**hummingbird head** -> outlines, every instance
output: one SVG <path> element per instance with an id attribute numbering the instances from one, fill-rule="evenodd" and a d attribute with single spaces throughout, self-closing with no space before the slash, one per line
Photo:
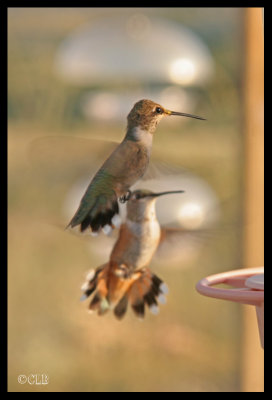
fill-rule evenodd
<path id="1" fill-rule="evenodd" d="M 195 115 L 184 113 L 172 111 L 166 109 L 159 104 L 149 100 L 144 99 L 137 102 L 134 106 L 130 112 L 127 117 L 128 123 L 128 129 L 132 129 L 138 127 L 144 131 L 147 131 L 151 133 L 155 131 L 157 125 L 162 118 L 166 116 L 176 115 L 194 118 L 204 120 L 204 118 Z"/>
<path id="2" fill-rule="evenodd" d="M 149 190 L 145 189 L 139 189 L 133 191 L 127 203 L 127 214 L 129 219 L 134 221 L 141 222 L 143 218 L 150 215 L 150 213 L 155 213 L 155 202 L 158 197 L 163 195 L 179 193 L 183 193 L 183 190 L 172 191 L 158 192 L 153 192 Z"/>

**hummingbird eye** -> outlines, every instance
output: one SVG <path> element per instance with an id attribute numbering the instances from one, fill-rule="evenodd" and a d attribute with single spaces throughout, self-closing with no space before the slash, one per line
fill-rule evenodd
<path id="1" fill-rule="evenodd" d="M 155 111 L 156 111 L 157 114 L 162 114 L 163 112 L 162 108 L 160 107 L 156 107 Z"/>

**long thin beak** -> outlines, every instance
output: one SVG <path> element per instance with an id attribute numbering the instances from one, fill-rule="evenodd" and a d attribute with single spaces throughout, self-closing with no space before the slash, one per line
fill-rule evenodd
<path id="1" fill-rule="evenodd" d="M 202 120 L 206 120 L 206 119 L 196 115 L 185 113 L 177 112 L 168 110 L 164 110 L 164 113 L 168 115 L 173 115 L 182 116 L 198 119 Z"/>
<path id="2" fill-rule="evenodd" d="M 186 191 L 182 190 L 179 190 L 175 191 L 168 191 L 156 193 L 148 194 L 147 197 L 156 197 L 169 194 L 183 193 Z"/>

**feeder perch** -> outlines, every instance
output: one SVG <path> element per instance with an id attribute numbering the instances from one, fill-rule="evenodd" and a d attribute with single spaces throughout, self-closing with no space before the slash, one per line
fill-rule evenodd
<path id="1" fill-rule="evenodd" d="M 261 345 L 264 349 L 264 268 L 262 267 L 236 270 L 221 273 L 204 278 L 197 283 L 196 290 L 201 294 L 210 297 L 227 300 L 249 305 L 254 305 L 256 309 L 257 318 Z M 224 288 L 213 287 L 220 284 L 229 285 L 235 287 L 230 289 Z"/>

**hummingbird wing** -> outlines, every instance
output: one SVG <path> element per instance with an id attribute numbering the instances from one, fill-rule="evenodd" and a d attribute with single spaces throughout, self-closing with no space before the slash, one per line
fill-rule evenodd
<path id="1" fill-rule="evenodd" d="M 106 160 L 118 145 L 118 143 L 99 139 L 93 139 L 75 136 L 60 135 L 58 136 L 43 136 L 30 141 L 27 147 L 27 152 L 26 156 L 31 165 L 39 169 L 39 173 L 51 175 L 52 169 L 58 179 L 62 179 L 63 183 L 68 184 L 79 176 L 86 175 L 92 176 L 101 164 L 101 160 Z"/>
<path id="2" fill-rule="evenodd" d="M 165 263 L 165 259 L 174 264 L 177 262 L 181 265 L 188 260 L 195 258 L 204 247 L 214 245 L 218 239 L 221 242 L 224 237 L 224 240 L 232 240 L 233 236 L 241 235 L 241 225 L 239 220 L 230 221 L 228 215 L 231 204 L 228 198 L 224 201 L 219 202 L 221 203 L 211 205 L 206 214 L 206 220 L 200 223 L 196 226 L 190 224 L 190 219 L 186 221 L 186 217 L 181 226 L 177 226 L 177 221 L 173 221 L 166 226 L 161 226 L 161 235 L 159 245 L 153 259 L 159 263 Z"/>
<path id="3" fill-rule="evenodd" d="M 26 155 L 31 171 L 31 178 L 35 183 L 33 191 L 37 190 L 39 194 L 44 198 L 44 202 L 39 202 L 36 208 L 40 210 L 39 216 L 48 222 L 52 222 L 53 225 L 59 225 L 64 228 L 67 224 L 67 220 L 75 213 L 78 208 L 78 204 L 84 195 L 86 188 L 105 159 L 110 158 L 110 156 L 118 146 L 118 143 L 94 138 L 63 135 L 57 136 L 45 136 L 29 141 L 28 150 Z M 155 161 L 153 155 L 145 174 L 135 185 L 141 188 L 144 185 L 151 185 L 157 182 L 159 186 L 152 188 L 157 191 L 180 189 L 184 189 L 184 178 L 191 180 L 189 170 L 164 163 Z M 122 162 L 125 159 L 129 159 L 130 169 L 133 172 L 130 178 L 134 179 L 136 166 L 130 158 L 129 153 L 135 153 L 130 145 L 125 146 L 123 156 L 113 163 L 113 158 L 105 162 L 113 164 L 113 168 L 117 169 L 121 177 L 122 173 L 128 169 Z M 119 203 L 119 209 L 123 220 L 126 213 L 126 205 Z M 181 179 L 169 180 L 170 175 L 182 178 Z M 153 178 L 153 182 L 146 182 L 149 178 Z"/>
<path id="4" fill-rule="evenodd" d="M 115 214 L 119 214 L 119 208 L 117 199 L 126 193 L 129 189 L 144 173 L 149 161 L 149 152 L 147 148 L 139 142 L 128 140 L 123 140 L 115 149 L 98 171 L 92 180 L 81 200 L 78 210 L 68 225 L 72 227 L 80 224 L 83 232 L 89 225 L 93 232 L 97 232 L 102 226 L 109 225 L 113 227 L 112 220 Z"/>
<path id="5" fill-rule="evenodd" d="M 105 160 L 109 158 L 114 151 L 121 143 L 94 138 L 63 135 L 53 136 L 40 137 L 30 141 L 26 155 L 31 164 L 38 168 L 40 173 L 45 172 L 49 174 L 53 169 L 55 177 L 62 180 L 62 184 L 72 185 L 77 178 L 87 176 L 92 177 Z M 154 154 L 142 176 L 141 180 L 159 179 L 163 176 L 178 174 L 188 174 L 188 169 L 157 160 Z M 127 152 L 126 157 L 131 150 L 127 145 Z M 118 172 L 121 173 L 123 166 L 120 167 Z M 120 165 L 119 159 L 116 166 Z M 44 184 L 48 183 L 44 180 Z"/>
<path id="6" fill-rule="evenodd" d="M 159 256 L 162 256 L 164 253 L 169 255 L 169 251 L 173 251 L 174 246 L 177 246 L 181 252 L 185 247 L 186 249 L 186 245 L 187 239 L 197 244 L 198 243 L 202 244 L 204 240 L 206 240 L 213 237 L 214 233 L 212 229 L 198 229 L 176 228 L 169 228 L 161 227 L 161 235 L 158 249 L 157 250 Z"/>
<path id="7" fill-rule="evenodd" d="M 110 142 L 94 139 L 75 137 L 63 136 L 51 136 L 41 137 L 30 141 L 27 147 L 26 157 L 31 173 L 31 177 L 35 184 L 34 187 L 45 200 L 44 202 L 38 204 L 40 218 L 50 221 L 54 224 L 65 226 L 67 224 L 67 220 L 76 209 L 81 198 L 88 184 L 95 174 L 101 164 L 101 159 L 108 157 L 117 146 L 116 142 Z"/>
<path id="8" fill-rule="evenodd" d="M 153 180 L 154 179 L 158 180 L 162 178 L 164 178 L 170 175 L 182 175 L 183 177 L 191 173 L 187 168 L 183 168 L 183 167 L 167 163 L 153 159 L 154 160 L 151 160 L 146 171 L 143 176 L 142 175 L 141 181 Z"/>
<path id="9" fill-rule="evenodd" d="M 58 204 L 61 199 L 65 198 L 65 194 L 61 194 L 61 190 L 67 190 L 80 175 L 84 176 L 89 170 L 89 176 L 88 180 L 92 182 L 85 191 L 76 212 L 69 225 L 74 226 L 80 224 L 83 232 L 90 224 L 94 232 L 107 224 L 111 225 L 111 219 L 119 210 L 117 198 L 125 193 L 133 183 L 139 179 L 145 171 L 150 156 L 143 145 L 127 140 L 118 144 L 101 140 L 62 136 L 40 137 L 29 144 L 29 158 L 35 165 L 35 169 L 38 176 L 38 184 L 43 183 L 43 188 L 46 192 L 46 199 L 50 194 Z M 100 169 L 101 161 L 106 156 L 106 160 Z M 88 183 L 85 183 L 85 190 Z"/>

